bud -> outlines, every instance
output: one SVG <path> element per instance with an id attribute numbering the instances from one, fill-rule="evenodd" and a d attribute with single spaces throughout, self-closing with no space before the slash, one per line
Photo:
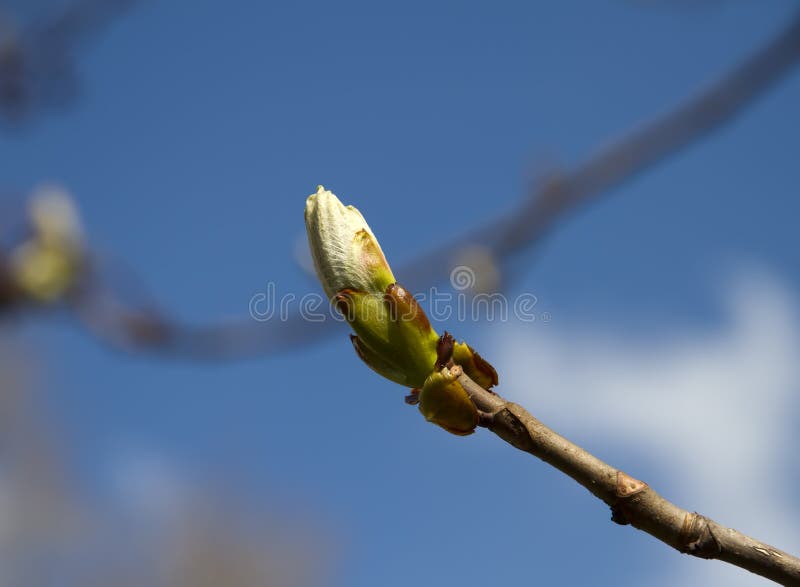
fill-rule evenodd
<path id="1" fill-rule="evenodd" d="M 457 435 L 468 435 L 472 433 L 478 424 L 479 418 L 478 410 L 458 380 L 462 373 L 462 366 L 454 365 L 434 372 L 428 377 L 419 395 L 419 410 L 428 421 L 438 425 L 450 432 Z"/>
<path id="2" fill-rule="evenodd" d="M 344 206 L 333 193 L 319 186 L 317 192 L 307 198 L 305 216 L 309 244 L 317 275 L 327 296 L 346 319 L 355 333 L 350 339 L 358 356 L 372 369 L 387 379 L 414 389 L 421 411 L 426 418 L 453 433 L 462 435 L 471 433 L 477 424 L 477 410 L 457 379 L 463 372 L 487 389 L 497 383 L 497 374 L 493 367 L 463 342 L 456 344 L 447 332 L 441 339 L 431 325 L 422 309 L 410 293 L 397 283 L 376 238 L 358 210 L 352 206 Z"/>
<path id="3" fill-rule="evenodd" d="M 45 185 L 38 189 L 31 200 L 29 207 L 29 214 L 30 222 L 37 236 L 41 241 L 75 249 L 82 247 L 83 233 L 78 213 L 72 200 L 66 190 L 54 185 Z"/>
<path id="4" fill-rule="evenodd" d="M 389 285 L 395 282 L 394 277 L 377 240 L 360 212 L 354 206 L 344 206 L 334 194 L 320 185 L 316 193 L 308 197 L 306 202 L 305 219 L 310 250 L 317 275 L 328 298 L 333 299 L 336 294 L 345 289 L 382 294 Z"/>
<path id="5" fill-rule="evenodd" d="M 309 243 L 316 272 L 325 292 L 349 323 L 357 336 L 351 338 L 354 348 L 361 359 L 374 370 L 383 376 L 400 384 L 416 388 L 421 388 L 434 366 L 438 336 L 431 326 L 423 310 L 410 293 L 397 284 L 378 242 L 360 212 L 352 206 L 344 206 L 333 193 L 319 186 L 317 193 L 307 199 L 305 217 Z"/>
<path id="6" fill-rule="evenodd" d="M 69 196 L 59 188 L 48 187 L 33 196 L 29 206 L 29 220 L 33 233 L 31 237 L 13 250 L 10 260 L 11 277 L 17 289 L 30 299 L 42 302 L 54 302 L 61 298 L 75 283 L 83 263 L 83 241 L 82 232 L 77 212 Z"/>

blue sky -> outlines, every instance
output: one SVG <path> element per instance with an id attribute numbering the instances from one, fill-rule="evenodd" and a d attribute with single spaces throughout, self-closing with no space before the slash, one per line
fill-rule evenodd
<path id="1" fill-rule="evenodd" d="M 80 95 L 73 108 L 38 120 L 28 130 L 0 134 L 1 185 L 25 193 L 46 179 L 67 187 L 80 207 L 89 239 L 97 249 L 133 268 L 158 302 L 184 320 L 202 321 L 247 316 L 249 299 L 274 281 L 280 293 L 319 291 L 295 260 L 305 198 L 320 182 L 363 211 L 393 265 L 514 208 L 533 172 L 573 166 L 619 133 L 689 96 L 768 39 L 795 11 L 794 2 L 639 2 L 618 0 L 597 2 L 284 3 L 142 2 L 79 53 Z M 533 292 L 552 319 L 545 324 L 443 324 L 501 367 L 501 388 L 600 456 L 646 480 L 687 508 L 718 515 L 720 520 L 789 550 L 800 550 L 795 522 L 800 504 L 790 491 L 764 516 L 753 510 L 765 503 L 739 482 L 741 469 L 778 471 L 782 488 L 796 486 L 800 473 L 794 455 L 773 449 L 797 441 L 797 372 L 800 249 L 797 245 L 800 70 L 785 79 L 735 121 L 562 222 L 541 247 L 514 260 L 511 270 L 520 275 L 509 295 Z M 465 439 L 443 434 L 402 403 L 403 390 L 366 370 L 353 354 L 345 332 L 301 352 L 226 363 L 202 363 L 115 352 L 98 344 L 69 319 L 47 315 L 28 318 L 7 334 L 37 359 L 45 397 L 81 489 L 97 497 L 97 509 L 115 509 L 135 471 L 184 478 L 191 487 L 224 486 L 263 509 L 311 524 L 333 552 L 328 584 L 345 586 L 456 584 L 464 586 L 524 581 L 545 584 L 708 584 L 709 572 L 727 585 L 764 582 L 677 554 L 645 535 L 610 524 L 608 510 L 564 476 L 482 432 Z M 695 455 L 671 419 L 678 406 L 703 411 L 696 427 L 723 435 L 731 422 L 752 426 L 759 443 L 721 443 Z M 602 406 L 622 400 L 640 425 L 627 430 Z M 758 409 L 735 410 L 759 396 Z M 687 469 L 696 472 L 691 483 L 677 479 Z"/>

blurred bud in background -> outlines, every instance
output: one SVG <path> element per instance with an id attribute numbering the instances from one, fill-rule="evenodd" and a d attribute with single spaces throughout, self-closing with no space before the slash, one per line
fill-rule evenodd
<path id="1" fill-rule="evenodd" d="M 60 300 L 75 286 L 84 264 L 84 251 L 82 231 L 77 211 L 68 193 L 57 185 L 46 185 L 35 191 L 29 205 L 30 238 L 18 245 L 11 253 L 9 260 L 10 280 L 23 297 L 36 302 L 51 303 Z"/>

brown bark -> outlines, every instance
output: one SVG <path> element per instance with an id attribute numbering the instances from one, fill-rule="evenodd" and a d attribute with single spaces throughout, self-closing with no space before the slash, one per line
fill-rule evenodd
<path id="1" fill-rule="evenodd" d="M 482 388 L 463 373 L 458 379 L 482 414 L 482 424 L 517 449 L 527 452 L 551 465 L 575 480 L 610 507 L 613 521 L 624 525 L 629 524 L 653 536 L 683 553 L 706 559 L 716 559 L 735 565 L 783 585 L 800 586 L 800 559 L 716 522 L 697 513 L 683 509 L 661 496 L 645 482 L 638 480 L 602 461 L 541 423 L 522 407 Z"/>

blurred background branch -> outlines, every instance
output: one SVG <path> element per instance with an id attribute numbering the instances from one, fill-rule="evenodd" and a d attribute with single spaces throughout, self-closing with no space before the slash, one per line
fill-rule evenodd
<path id="1" fill-rule="evenodd" d="M 74 0 L 48 9 L 44 14 L 31 14 L 24 24 L 18 14 L 0 4 L 0 120 L 8 127 L 20 130 L 44 115 L 46 111 L 65 107 L 71 103 L 79 91 L 75 60 L 80 47 L 102 31 L 136 2 L 136 0 Z M 30 11 L 42 7 L 31 1 L 24 9 Z"/>
<path id="2" fill-rule="evenodd" d="M 467 263 L 485 269 L 484 289 L 493 290 L 510 285 L 511 273 L 503 269 L 518 254 L 529 249 L 568 214 L 691 145 L 734 118 L 779 81 L 800 61 L 800 16 L 795 16 L 788 26 L 756 52 L 714 82 L 668 112 L 634 128 L 603 147 L 576 168 L 555 173 L 535 183 L 514 211 L 409 262 L 397 272 L 412 292 L 445 281 L 454 265 Z M 87 249 L 79 272 L 62 298 L 94 335 L 116 347 L 198 359 L 234 358 L 290 351 L 322 339 L 326 335 L 335 332 L 334 321 L 316 322 L 305 320 L 297 310 L 285 320 L 260 323 L 250 317 L 206 325 L 186 324 L 145 296 L 127 300 L 111 276 L 121 273 L 122 262 L 105 263 L 97 252 Z M 30 41 L 12 47 L 35 46 L 46 54 L 74 46 L 78 40 L 99 27 L 131 2 L 117 2 L 96 12 L 92 11 L 103 2 L 78 2 L 60 16 L 32 29 Z M 12 65 L 0 78 L 0 86 L 10 88 L 8 96 L 18 96 L 19 106 L 9 97 L 8 108 L 25 112 L 36 103 L 36 97 L 15 71 L 28 71 L 20 65 Z M 14 298 L 13 279 L 0 270 L 0 301 Z M 136 283 L 135 274 L 130 270 L 123 278 Z M 147 291 L 141 282 L 136 289 Z M 5 258 L 0 253 L 0 269 Z"/>

